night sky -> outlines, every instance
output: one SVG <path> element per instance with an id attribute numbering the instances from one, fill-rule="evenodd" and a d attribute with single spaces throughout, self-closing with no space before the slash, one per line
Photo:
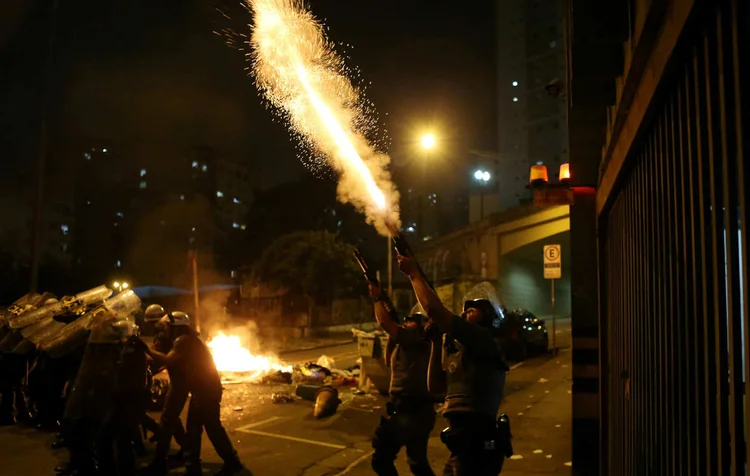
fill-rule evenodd
<path id="1" fill-rule="evenodd" d="M 204 145 L 246 157 L 261 170 L 266 187 L 308 173 L 299 163 L 294 143 L 286 129 L 264 106 L 248 73 L 243 51 L 227 46 L 219 31 L 247 34 L 250 15 L 236 2 L 193 0 L 61 0 L 49 89 L 51 154 L 90 142 L 124 143 L 152 149 Z M 443 143 L 440 152 L 445 173 L 463 165 L 466 148 L 494 150 L 496 129 L 495 108 L 495 16 L 492 2 L 381 0 L 316 0 L 308 3 L 314 14 L 328 26 L 328 35 L 368 84 L 367 96 L 374 104 L 390 139 L 389 149 L 396 163 L 395 174 L 406 178 L 415 154 L 415 142 L 424 130 L 434 130 Z M 13 173 L 31 169 L 38 135 L 51 0 L 17 0 L 0 4 L 0 171 Z M 242 46 L 237 35 L 235 45 Z"/>

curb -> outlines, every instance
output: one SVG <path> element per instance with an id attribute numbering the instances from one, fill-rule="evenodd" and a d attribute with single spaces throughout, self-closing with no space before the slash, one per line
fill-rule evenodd
<path id="1" fill-rule="evenodd" d="M 277 353 L 280 356 L 288 354 L 307 351 L 339 346 L 348 345 L 355 342 L 351 340 L 342 341 L 336 341 L 329 343 L 294 349 L 284 350 Z"/>

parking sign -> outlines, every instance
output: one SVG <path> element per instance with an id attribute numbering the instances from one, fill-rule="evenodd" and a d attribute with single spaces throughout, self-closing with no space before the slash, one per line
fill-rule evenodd
<path id="1" fill-rule="evenodd" d="M 561 279 L 561 245 L 545 245 L 543 250 L 544 258 L 544 279 Z"/>

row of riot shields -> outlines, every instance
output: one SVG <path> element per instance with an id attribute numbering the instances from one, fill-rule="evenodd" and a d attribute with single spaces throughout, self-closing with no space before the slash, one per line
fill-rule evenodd
<path id="1" fill-rule="evenodd" d="M 35 350 L 47 352 L 51 357 L 62 357 L 87 341 L 107 339 L 107 334 L 117 332 L 116 328 L 134 327 L 133 312 L 140 308 L 140 300 L 131 289 L 112 296 L 114 291 L 103 285 L 72 296 L 65 296 L 58 300 L 52 293 L 30 293 L 20 298 L 4 311 L 0 311 L 0 353 L 27 354 Z"/>

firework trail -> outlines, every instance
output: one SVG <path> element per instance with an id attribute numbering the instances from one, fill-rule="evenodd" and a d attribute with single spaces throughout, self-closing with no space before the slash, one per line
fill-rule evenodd
<path id="1" fill-rule="evenodd" d="M 398 224 L 398 195 L 386 169 L 389 159 L 386 155 L 378 153 L 370 146 L 360 131 L 367 120 L 361 108 L 358 91 L 344 73 L 344 63 L 334 52 L 323 31 L 321 24 L 304 8 L 300 0 L 246 0 L 254 16 L 251 39 L 253 72 L 257 85 L 271 103 L 282 111 L 295 131 L 301 135 L 314 150 L 328 157 L 334 169 L 339 173 L 338 196 L 342 202 L 350 202 L 363 212 L 371 224 L 384 235 L 388 234 L 386 223 Z"/>

